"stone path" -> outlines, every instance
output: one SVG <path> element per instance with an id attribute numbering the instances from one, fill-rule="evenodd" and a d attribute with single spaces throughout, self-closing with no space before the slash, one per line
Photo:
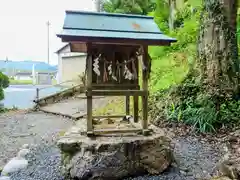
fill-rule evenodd
<path id="1" fill-rule="evenodd" d="M 87 101 L 85 97 L 84 96 L 81 96 L 77 97 L 64 100 L 60 102 L 56 103 L 41 107 L 40 110 L 44 112 L 60 115 L 62 115 L 76 120 L 86 115 L 87 105 Z M 93 99 L 93 107 L 94 109 L 104 105 L 107 103 L 108 99 L 103 97 L 97 97 Z"/>

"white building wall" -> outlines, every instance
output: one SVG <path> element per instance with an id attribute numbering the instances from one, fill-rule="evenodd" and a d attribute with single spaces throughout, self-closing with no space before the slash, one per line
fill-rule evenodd
<path id="1" fill-rule="evenodd" d="M 86 59 L 86 54 L 82 53 L 75 53 L 71 52 L 70 47 L 71 46 L 67 46 L 59 52 L 58 53 L 58 84 L 61 83 L 63 83 L 67 81 L 75 80 L 79 79 L 79 75 L 81 75 L 84 71 L 85 73 Z"/>
<path id="2" fill-rule="evenodd" d="M 18 75 L 14 78 L 17 80 L 31 80 L 33 79 L 29 76 L 24 76 Z"/>
<path id="3" fill-rule="evenodd" d="M 78 56 L 74 57 L 74 56 L 72 57 L 62 57 L 62 80 L 63 82 L 71 80 L 79 80 L 80 82 L 80 75 L 85 72 L 86 62 L 86 56 Z"/>

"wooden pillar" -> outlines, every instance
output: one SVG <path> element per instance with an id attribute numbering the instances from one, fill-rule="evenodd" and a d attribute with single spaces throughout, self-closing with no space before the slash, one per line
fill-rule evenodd
<path id="1" fill-rule="evenodd" d="M 39 98 L 39 90 L 41 89 L 37 88 L 36 89 L 36 99 L 38 102 Z"/>
<path id="2" fill-rule="evenodd" d="M 125 103 L 126 115 L 129 115 L 130 113 L 130 96 L 126 96 Z"/>
<path id="3" fill-rule="evenodd" d="M 134 110 L 134 122 L 136 123 L 138 122 L 138 118 L 139 104 L 139 97 L 138 95 L 136 96 L 135 94 L 134 99 L 134 104 L 133 102 Z M 136 66 L 137 75 L 137 79 L 135 81 L 136 84 L 139 85 L 139 78 L 138 80 L 139 76 L 139 60 L 137 57 L 135 64 L 136 62 L 136 64 L 135 68 Z"/>
<path id="4" fill-rule="evenodd" d="M 87 66 L 87 135 L 93 135 L 93 131 L 92 114 L 92 67 L 93 59 L 92 59 L 93 57 L 90 50 L 88 49 L 88 55 L 86 60 Z M 91 47 L 88 46 L 88 48 L 91 48 Z"/>
<path id="5" fill-rule="evenodd" d="M 138 100 L 139 96 L 135 95 L 134 98 L 134 122 L 137 123 L 138 121 L 138 117 L 139 105 L 138 107 L 139 101 Z"/>
<path id="6" fill-rule="evenodd" d="M 142 87 L 145 92 L 145 95 L 142 96 L 142 121 L 143 135 L 147 135 L 149 131 L 148 130 L 148 64 L 149 66 L 148 59 L 148 48 L 147 46 L 143 46 L 143 58 L 142 56 L 143 66 L 144 66 L 142 70 Z"/>

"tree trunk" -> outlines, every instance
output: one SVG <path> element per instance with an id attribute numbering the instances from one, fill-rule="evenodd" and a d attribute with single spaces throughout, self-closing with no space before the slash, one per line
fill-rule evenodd
<path id="1" fill-rule="evenodd" d="M 102 0 L 95 0 L 95 4 L 96 10 L 97 12 L 101 12 L 102 6 L 101 8 L 102 2 Z"/>
<path id="2" fill-rule="evenodd" d="M 168 0 L 169 6 L 169 29 L 171 32 L 174 28 L 174 23 L 175 9 L 175 0 Z"/>
<path id="3" fill-rule="evenodd" d="M 217 101 L 217 105 L 220 98 L 232 97 L 239 92 L 239 86 L 240 70 L 238 56 L 237 39 L 236 35 L 237 29 L 236 30 L 237 4 L 237 0 L 204 0 L 204 8 L 201 17 L 200 29 L 198 46 L 198 50 L 199 62 L 201 66 L 201 77 L 206 91 L 211 97 L 216 97 Z"/>

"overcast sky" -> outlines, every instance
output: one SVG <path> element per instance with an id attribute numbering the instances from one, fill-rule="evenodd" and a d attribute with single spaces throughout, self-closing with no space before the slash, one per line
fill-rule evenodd
<path id="1" fill-rule="evenodd" d="M 79 10 L 94 11 L 94 4 L 92 0 L 1 0 L 0 11 L 0 60 L 5 60 L 7 56 L 9 60 L 24 60 L 43 61 L 47 62 L 47 27 L 46 22 L 49 20 L 51 24 L 50 27 L 50 64 L 57 64 L 57 56 L 54 52 L 58 49 L 63 45 L 60 39 L 56 37 L 56 33 L 60 33 L 63 23 L 65 14 L 65 10 Z"/>

